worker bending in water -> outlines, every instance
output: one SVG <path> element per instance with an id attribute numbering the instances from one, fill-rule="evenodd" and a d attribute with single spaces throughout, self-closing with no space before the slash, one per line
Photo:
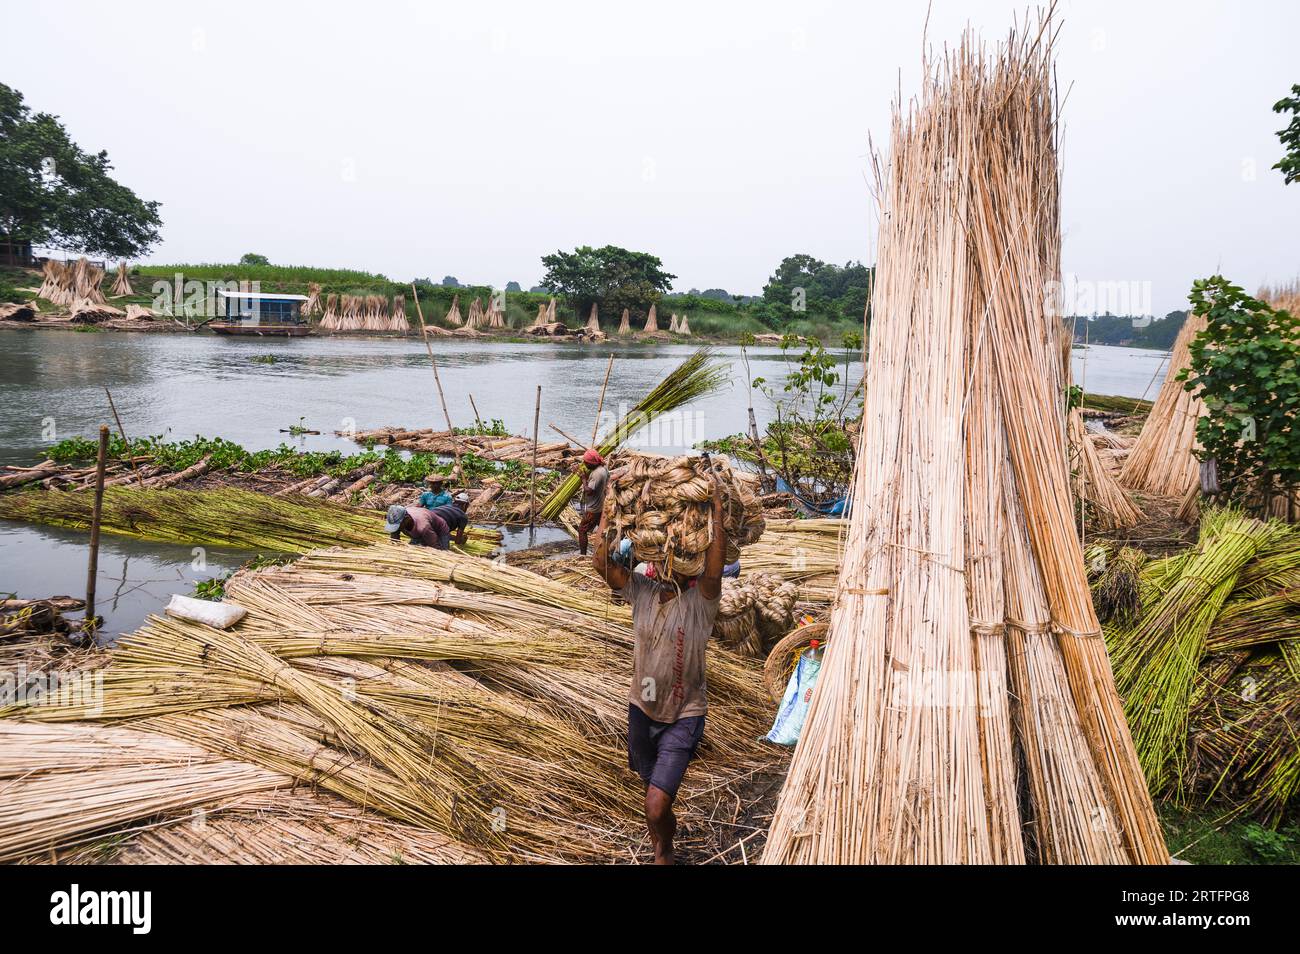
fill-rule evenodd
<path id="1" fill-rule="evenodd" d="M 430 474 L 425 478 L 429 488 L 421 493 L 417 502 L 417 506 L 430 510 L 445 506 L 453 505 L 453 498 L 450 492 L 445 489 L 445 478 L 439 474 Z"/>
<path id="2" fill-rule="evenodd" d="M 674 863 L 673 838 L 677 827 L 672 804 L 687 767 L 703 735 L 707 707 L 705 667 L 706 646 L 718 611 L 725 550 L 722 498 L 717 476 L 713 475 L 712 538 L 700 577 L 693 578 L 680 574 L 652 579 L 641 573 L 630 571 L 610 557 L 603 519 L 600 525 L 592 563 L 608 584 L 632 607 L 635 637 L 632 685 L 629 700 L 628 750 L 630 768 L 639 774 L 645 785 L 645 812 L 657 865 Z"/>
<path id="3" fill-rule="evenodd" d="M 601 517 L 609 474 L 602 457 L 596 449 L 590 448 L 584 453 L 583 460 L 584 473 L 580 506 L 580 519 L 578 527 L 578 541 L 580 554 L 584 556 L 588 553 L 588 539 L 590 531 L 596 527 Z"/>
<path id="4" fill-rule="evenodd" d="M 388 508 L 384 530 L 389 533 L 394 541 L 398 541 L 403 533 L 410 538 L 410 544 L 448 550 L 450 543 L 450 528 L 442 517 L 422 507 L 404 507 L 400 505 L 393 505 Z"/>
<path id="5" fill-rule="evenodd" d="M 461 546 L 465 545 L 468 523 L 468 519 L 466 511 L 469 501 L 468 494 L 461 492 L 451 502 L 446 505 L 429 508 L 431 513 L 442 520 L 454 535 L 455 542 Z"/>

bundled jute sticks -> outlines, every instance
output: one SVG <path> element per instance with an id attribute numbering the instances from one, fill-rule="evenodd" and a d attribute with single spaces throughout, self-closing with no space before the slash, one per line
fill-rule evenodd
<path id="1" fill-rule="evenodd" d="M 113 296 L 129 296 L 134 295 L 134 291 L 130 281 L 128 263 L 124 260 L 120 260 L 112 289 Z"/>
<path id="2" fill-rule="evenodd" d="M 407 331 L 409 327 L 405 309 L 405 297 L 401 295 L 395 296 L 390 310 L 389 301 L 384 296 L 376 295 L 355 296 L 330 293 L 326 298 L 324 310 L 319 326 L 323 329 L 337 331 Z"/>
<path id="3" fill-rule="evenodd" d="M 1189 350 L 1192 339 L 1206 328 L 1206 317 L 1190 311 L 1173 347 L 1166 376 L 1137 441 L 1121 470 L 1120 481 L 1125 486 L 1155 494 L 1182 497 L 1199 484 L 1199 463 L 1195 453 L 1196 441 L 1196 421 L 1207 412 L 1199 394 L 1187 391 L 1178 377 L 1190 364 Z"/>
<path id="4" fill-rule="evenodd" d="M 71 263 L 46 260 L 42 267 L 43 281 L 37 297 L 45 299 L 57 306 L 72 306 L 77 303 L 102 304 L 105 300 L 100 286 L 104 276 L 104 270 L 91 264 L 83 257 Z"/>
<path id="5" fill-rule="evenodd" d="M 1059 276 L 1058 178 L 1050 16 L 1029 33 L 1014 33 L 992 54 L 970 37 L 929 71 L 919 103 L 907 114 L 895 109 L 889 164 L 878 174 L 882 214 L 865 409 L 850 523 L 820 678 L 762 856 L 765 863 L 1165 863 L 1168 855 L 1111 676 L 1073 522 L 1066 440 L 1064 381 L 1055 326 L 1043 293 Z"/>
<path id="6" fill-rule="evenodd" d="M 1143 519 L 1143 513 L 1131 500 L 1112 473 L 1106 467 L 1088 432 L 1080 410 L 1072 408 L 1068 421 L 1071 473 L 1075 495 L 1086 507 L 1085 516 L 1093 518 L 1095 529 L 1114 530 L 1134 526 Z"/>
<path id="7" fill-rule="evenodd" d="M 720 482 L 723 508 L 723 527 L 727 538 L 725 559 L 729 563 L 739 559 L 740 547 L 755 542 L 762 534 L 764 526 L 757 478 L 733 469 L 725 459 L 684 456 L 671 458 L 635 456 L 627 463 L 610 471 L 610 490 L 605 497 L 603 516 L 611 549 L 624 537 L 630 538 L 635 559 L 656 565 L 665 574 L 697 575 L 704 569 L 705 555 L 713 539 L 712 510 L 713 483 L 709 472 L 710 466 Z"/>

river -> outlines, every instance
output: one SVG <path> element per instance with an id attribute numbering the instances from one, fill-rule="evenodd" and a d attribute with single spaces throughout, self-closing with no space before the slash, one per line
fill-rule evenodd
<path id="1" fill-rule="evenodd" d="M 204 335 L 88 333 L 0 330 L 0 464 L 31 463 L 51 442 L 73 436 L 92 436 L 100 423 L 112 424 L 103 388 L 109 388 L 129 436 L 224 437 L 253 450 L 286 442 L 303 450 L 359 450 L 357 444 L 333 432 L 393 425 L 442 428 L 444 419 L 427 353 L 418 339 L 329 338 L 247 340 Z M 560 440 L 550 423 L 583 441 L 589 441 L 609 354 L 615 357 L 602 417 L 606 423 L 640 398 L 693 350 L 686 345 L 498 343 L 456 340 L 434 342 L 440 377 L 454 425 L 472 425 L 471 394 L 483 420 L 500 419 L 512 434 L 531 434 L 537 389 L 541 385 L 541 439 Z M 193 583 L 239 566 L 250 554 L 207 551 L 206 565 L 195 569 L 191 549 L 104 536 L 98 583 L 109 634 L 131 630 L 173 592 L 190 593 Z M 85 582 L 84 533 L 0 522 L 0 591 L 29 596 L 82 593 Z M 750 391 L 738 346 L 715 349 L 732 367 L 732 387 L 645 431 L 634 444 L 660 452 L 686 451 L 699 441 L 743 431 Z M 1153 398 L 1163 372 L 1165 353 L 1094 345 L 1074 352 L 1074 376 L 1092 393 Z M 779 348 L 749 349 L 750 373 L 780 392 L 788 366 Z M 760 428 L 775 416 L 767 397 L 753 396 Z M 283 431 L 299 423 L 322 434 L 293 437 Z M 509 546 L 528 545 L 527 534 L 514 533 Z M 847 379 L 857 381 L 862 366 L 851 361 Z M 253 360 L 273 354 L 274 364 Z"/>

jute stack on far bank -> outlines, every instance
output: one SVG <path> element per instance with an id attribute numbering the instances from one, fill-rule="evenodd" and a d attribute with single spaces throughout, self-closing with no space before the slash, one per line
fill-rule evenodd
<path id="1" fill-rule="evenodd" d="M 1063 375 L 1054 318 L 1046 312 L 1044 289 L 1059 276 L 1058 182 L 1051 19 L 989 53 L 970 37 L 929 72 L 922 96 L 906 116 L 896 108 L 888 167 L 878 173 L 882 214 L 865 410 L 850 524 L 819 682 L 763 852 L 765 863 L 1166 863 L 1168 854 L 1131 741 L 1090 599 L 1082 553 L 1072 521 Z"/>

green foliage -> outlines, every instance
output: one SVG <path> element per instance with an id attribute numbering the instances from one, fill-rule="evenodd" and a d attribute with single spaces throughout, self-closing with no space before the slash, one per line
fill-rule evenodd
<path id="1" fill-rule="evenodd" d="M 458 435 L 475 436 L 507 437 L 511 435 L 501 419 L 492 419 L 486 423 L 480 423 L 470 427 L 462 427 L 453 428 L 453 433 Z"/>
<path id="2" fill-rule="evenodd" d="M 1191 808 L 1160 801 L 1157 807 L 1171 853 L 1179 859 L 1200 865 L 1248 865 L 1264 863 L 1300 864 L 1300 827 L 1293 821 L 1275 832 L 1248 819 L 1224 819 L 1219 809 Z"/>
<path id="3" fill-rule="evenodd" d="M 843 267 L 825 263 L 807 254 L 796 254 L 783 260 L 764 287 L 762 303 L 757 303 L 757 311 L 770 327 L 781 329 L 793 322 L 812 315 L 862 322 L 868 305 L 874 269 L 857 262 L 848 262 Z"/>
<path id="4" fill-rule="evenodd" d="M 32 113 L 18 91 L 0 82 L 0 233 L 41 245 L 54 245 L 77 251 L 129 258 L 145 254 L 159 239 L 159 202 L 145 201 L 110 176 L 112 166 L 105 151 L 89 154 L 74 143 L 57 117 L 44 112 Z"/>
<path id="5" fill-rule="evenodd" d="M 1075 341 L 1080 343 L 1147 348 L 1155 350 L 1171 350 L 1187 316 L 1187 311 L 1173 311 L 1163 318 L 1155 319 L 1132 316 L 1120 316 L 1108 314 L 1097 316 L 1078 316 L 1068 320 L 1073 323 Z"/>
<path id="6" fill-rule="evenodd" d="M 239 263 L 240 266 L 270 266 L 269 260 L 266 256 L 259 254 L 250 252 L 241 256 Z"/>
<path id="7" fill-rule="evenodd" d="M 308 282 L 316 282 L 328 287 L 332 290 L 395 294 L 402 290 L 409 291 L 409 286 L 392 282 L 383 275 L 348 269 L 260 264 L 241 264 L 198 263 L 187 264 L 139 265 L 138 270 L 141 277 L 172 279 L 179 273 L 187 280 L 212 281 L 232 281 L 245 280 L 262 282 L 264 291 L 280 289 L 266 286 L 291 285 L 297 290 L 304 290 Z"/>
<path id="8" fill-rule="evenodd" d="M 1199 388 L 1208 412 L 1196 422 L 1201 458 L 1216 460 L 1220 488 L 1227 498 L 1247 506 L 1262 506 L 1273 493 L 1284 492 L 1300 484 L 1300 397 L 1300 319 L 1253 298 L 1221 276 L 1195 281 L 1190 298 L 1195 314 L 1206 316 L 1207 326 L 1190 344 L 1190 367 L 1180 375 L 1188 390 Z"/>
<path id="9" fill-rule="evenodd" d="M 1273 106 L 1273 111 L 1283 115 L 1290 113 L 1292 117 L 1288 126 L 1277 133 L 1280 141 L 1286 151 L 1282 159 L 1272 167 L 1282 172 L 1286 184 L 1300 180 L 1300 85 L 1292 85 L 1291 95 L 1280 100 Z"/>
<path id="10" fill-rule="evenodd" d="M 620 314 L 624 308 L 630 309 L 633 315 L 644 318 L 651 304 L 655 304 L 670 287 L 675 276 L 664 272 L 660 258 L 649 253 L 636 252 L 610 245 L 598 249 L 587 246 L 578 247 L 573 253 L 558 251 L 542 258 L 546 271 L 541 284 L 566 298 L 580 316 L 588 312 L 594 302 L 608 315 Z"/>
<path id="11" fill-rule="evenodd" d="M 272 364 L 277 363 L 277 356 L 273 354 L 265 354 L 261 355 L 257 355 L 250 359 L 253 363 Z"/>

